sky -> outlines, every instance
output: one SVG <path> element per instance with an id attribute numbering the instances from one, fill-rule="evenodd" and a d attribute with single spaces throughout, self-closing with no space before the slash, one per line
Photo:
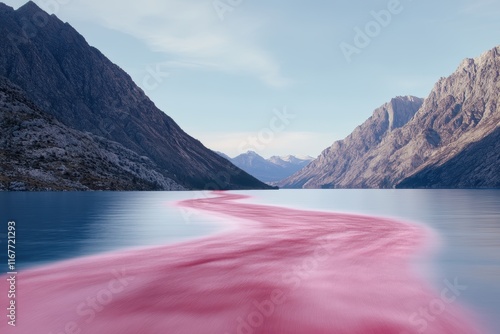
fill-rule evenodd
<path id="1" fill-rule="evenodd" d="M 162 110 L 170 116 L 188 133 L 210 148 L 234 156 L 252 150 L 266 157 L 277 155 L 317 156 L 335 141 L 344 138 L 369 117 L 376 108 L 400 95 L 428 96 L 438 78 L 450 75 L 464 58 L 472 58 L 500 44 L 500 0 L 331 0 L 301 1 L 279 0 L 269 1 L 247 0 L 147 0 L 128 2 L 117 0 L 35 0 L 41 8 L 68 22 L 84 36 L 89 44 L 96 47 L 112 61 L 124 69 L 155 103 Z M 26 2 L 17 0 L 0 0 L 16 9 Z"/>

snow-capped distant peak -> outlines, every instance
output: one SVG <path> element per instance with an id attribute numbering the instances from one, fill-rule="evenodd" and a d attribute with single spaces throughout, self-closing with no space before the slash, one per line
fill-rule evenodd
<path id="1" fill-rule="evenodd" d="M 283 161 L 292 163 L 298 161 L 310 161 L 314 160 L 314 158 L 309 156 L 297 156 L 289 155 L 285 156 L 277 157 Z"/>
<path id="2" fill-rule="evenodd" d="M 248 151 L 243 155 L 261 156 L 259 154 L 254 151 L 250 150 Z"/>

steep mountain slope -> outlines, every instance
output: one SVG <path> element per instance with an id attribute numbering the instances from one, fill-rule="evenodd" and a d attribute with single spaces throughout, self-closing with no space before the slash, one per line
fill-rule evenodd
<path id="1" fill-rule="evenodd" d="M 395 98 L 374 111 L 373 115 L 364 123 L 356 128 L 353 133 L 343 140 L 336 142 L 306 167 L 290 177 L 278 183 L 278 186 L 294 188 L 349 187 L 356 182 L 356 175 L 362 173 L 364 168 L 363 163 L 367 158 L 372 150 L 394 131 L 405 125 L 415 114 L 423 103 L 423 99 L 410 96 Z"/>
<path id="2" fill-rule="evenodd" d="M 480 141 L 471 144 L 458 154 L 449 160 L 425 168 L 421 171 L 403 181 L 396 188 L 500 188 L 500 128 L 499 127 Z"/>
<path id="3" fill-rule="evenodd" d="M 125 148 L 119 144 L 91 134 L 78 131 L 67 127 L 37 108 L 35 104 L 26 97 L 25 93 L 4 78 L 0 77 L 0 190 L 86 190 L 90 189 L 103 190 L 183 190 L 181 186 L 157 172 L 155 164 L 149 159 Z"/>
<path id="4" fill-rule="evenodd" d="M 458 166 L 457 163 L 471 163 L 471 147 L 483 147 L 482 140 L 490 141 L 489 137 L 497 130 L 500 124 L 500 113 L 498 109 L 500 102 L 500 47 L 496 47 L 475 59 L 466 59 L 450 77 L 440 79 L 418 112 L 406 125 L 389 133 L 378 143 L 369 146 L 360 154 L 355 149 L 361 149 L 361 143 L 354 147 L 347 147 L 347 140 L 336 143 L 322 154 L 320 158 L 282 184 L 288 186 L 295 186 L 337 188 L 356 188 L 360 187 L 377 188 L 394 187 L 402 182 L 402 186 L 418 183 L 403 182 L 407 179 L 424 171 L 424 175 L 411 180 L 421 180 L 418 187 L 436 187 L 440 186 L 453 187 L 463 186 L 472 187 L 487 187 L 494 186 L 496 181 L 490 178 L 488 170 L 497 168 L 498 161 L 491 157 L 483 160 L 485 165 L 467 166 Z M 442 166 L 437 172 L 453 174 L 456 182 L 449 180 L 441 184 L 439 179 L 425 174 L 438 166 Z M 485 172 L 474 175 L 468 174 L 475 172 L 478 167 Z M 441 169 L 452 166 L 456 170 Z M 371 134 L 370 130 L 364 129 L 365 134 Z"/>
<path id="5" fill-rule="evenodd" d="M 65 125 L 80 131 L 87 131 L 117 142 L 141 156 L 147 156 L 156 164 L 161 174 L 189 189 L 203 189 L 214 184 L 220 189 L 269 188 L 262 183 L 219 156 L 188 135 L 168 116 L 158 109 L 124 71 L 110 61 L 96 49 L 88 45 L 84 38 L 68 24 L 61 21 L 53 15 L 49 16 L 31 1 L 17 10 L 0 4 L 0 74 L 22 88 L 40 109 L 53 115 Z"/>
<path id="6" fill-rule="evenodd" d="M 215 153 L 224 158 L 227 160 L 231 161 L 231 158 L 229 156 L 222 152 L 218 151 L 214 151 Z"/>

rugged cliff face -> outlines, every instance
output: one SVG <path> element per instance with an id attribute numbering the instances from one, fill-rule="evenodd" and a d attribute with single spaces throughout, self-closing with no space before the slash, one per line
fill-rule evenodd
<path id="1" fill-rule="evenodd" d="M 500 188 L 500 128 L 497 129 L 483 139 L 469 145 L 457 155 L 443 163 L 439 163 L 426 167 L 422 170 L 398 184 L 396 188 Z"/>
<path id="2" fill-rule="evenodd" d="M 31 100 L 43 111 L 51 114 L 64 125 L 80 131 L 86 131 L 118 143 L 140 156 L 146 156 L 154 162 L 159 173 L 188 189 L 228 189 L 269 188 L 262 183 L 219 156 L 188 135 L 168 116 L 158 109 L 124 71 L 110 61 L 96 49 L 89 46 L 83 37 L 68 24 L 61 21 L 55 16 L 47 14 L 31 1 L 17 10 L 1 4 L 0 9 L 0 75 L 5 77 L 23 89 Z"/>
<path id="3" fill-rule="evenodd" d="M 336 142 L 305 168 L 284 181 L 277 183 L 281 186 L 296 188 L 324 188 L 349 187 L 357 181 L 357 175 L 363 172 L 370 152 L 380 145 L 385 138 L 405 124 L 412 118 L 423 103 L 422 99 L 409 96 L 395 98 L 374 111 L 373 115 L 364 123 L 355 129 L 352 134 L 343 140 Z"/>
<path id="4" fill-rule="evenodd" d="M 439 81 L 414 117 L 401 127 L 391 131 L 381 132 L 385 134 L 380 138 L 376 119 L 380 109 L 375 112 L 374 116 L 343 141 L 338 142 L 328 149 L 312 164 L 283 182 L 281 186 L 297 187 L 354 188 L 385 188 L 398 186 L 439 187 L 490 187 L 496 184 L 489 171 L 498 168 L 498 146 L 491 146 L 491 139 L 500 124 L 500 113 L 498 109 L 500 102 L 500 47 L 496 47 L 475 59 L 466 59 L 452 75 Z M 488 158 L 468 167 L 459 164 L 471 164 L 472 148 L 483 147 L 483 139 L 485 146 L 497 151 L 491 153 Z M 432 169 L 441 174 L 450 174 L 446 182 L 440 182 L 436 175 L 428 174 Z M 413 181 L 404 182 L 408 178 Z"/>
<path id="5" fill-rule="evenodd" d="M 425 127 L 436 132 L 437 147 L 428 160 L 411 173 L 408 178 L 399 183 L 397 187 L 426 188 L 496 188 L 500 186 L 500 47 L 496 47 L 477 58 L 464 60 L 455 73 L 449 77 L 439 81 L 425 103 L 421 114 L 427 115 L 427 122 L 420 122 Z"/>
<path id="6" fill-rule="evenodd" d="M 167 178 L 157 171 L 157 167 L 149 158 L 138 155 L 119 144 L 94 135 L 69 128 L 41 110 L 27 98 L 25 92 L 0 76 L 0 190 L 172 190 L 183 190 L 182 186 Z"/>

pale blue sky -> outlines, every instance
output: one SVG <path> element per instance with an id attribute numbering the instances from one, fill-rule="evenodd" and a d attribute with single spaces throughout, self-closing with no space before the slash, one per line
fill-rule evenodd
<path id="1" fill-rule="evenodd" d="M 500 0 L 401 0 L 398 5 L 396 0 L 289 1 L 225 0 L 150 0 L 131 2 L 112 0 L 41 0 L 36 3 L 75 27 L 88 41 L 130 74 L 158 106 L 177 121 L 182 128 L 209 147 L 235 156 L 243 149 L 253 149 L 264 156 L 293 154 L 316 156 L 335 141 L 344 137 L 370 116 L 374 109 L 398 95 L 412 95 L 426 97 L 439 77 L 450 75 L 465 57 L 475 57 L 500 43 Z M 369 45 L 358 49 L 348 62 L 340 47 L 343 42 L 354 46 L 355 27 L 365 30 L 367 23 L 373 36 Z M 371 13 L 389 9 L 394 10 L 385 26 L 370 24 L 374 19 Z M 285 109 L 294 116 L 284 123 L 274 119 L 276 111 Z M 2 0 L 16 9 L 26 1 Z M 214 9 L 214 3 L 227 10 L 232 2 L 234 8 L 223 13 Z M 248 136 L 259 137 L 255 144 L 249 144 Z M 150 72 L 156 72 L 157 80 Z"/>

